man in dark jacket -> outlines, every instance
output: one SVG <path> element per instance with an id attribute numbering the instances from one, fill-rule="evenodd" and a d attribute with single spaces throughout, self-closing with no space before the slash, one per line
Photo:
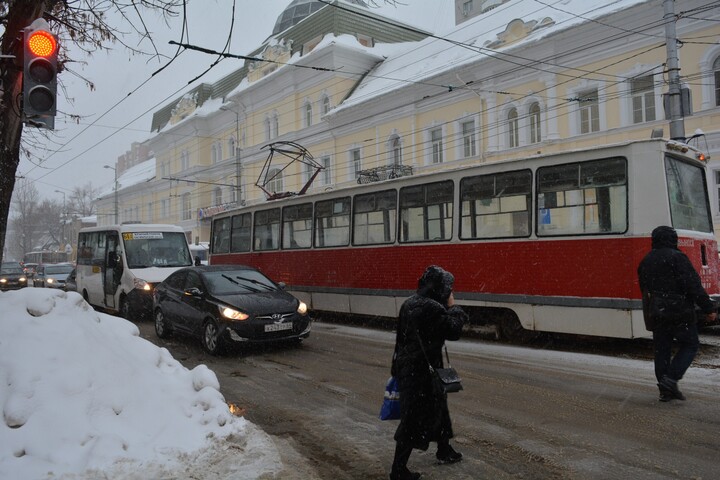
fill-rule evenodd
<path id="1" fill-rule="evenodd" d="M 642 294 L 644 315 L 646 327 L 653 332 L 655 372 L 660 392 L 660 401 L 685 400 L 684 396 L 677 386 L 692 362 L 699 348 L 698 332 L 694 308 L 696 304 L 711 322 L 716 316 L 714 304 L 702 286 L 700 278 L 687 256 L 678 249 L 678 236 L 673 228 L 666 226 L 659 226 L 652 231 L 652 249 L 641 262 L 638 268 L 639 283 Z M 677 340 L 679 349 L 673 358 L 672 354 L 672 340 Z M 671 310 L 678 312 L 671 315 L 660 313 Z M 658 303 L 663 307 L 657 308 Z"/>
<path id="2" fill-rule="evenodd" d="M 446 340 L 457 340 L 468 317 L 460 307 L 454 305 L 452 290 L 454 279 L 452 274 L 437 266 L 429 266 L 419 280 L 417 292 L 403 303 L 398 319 L 396 343 L 391 372 L 398 380 L 400 388 L 401 420 L 394 437 L 396 444 L 395 455 L 390 476 L 392 480 L 418 480 L 422 474 L 410 472 L 406 465 L 413 449 L 428 450 L 430 441 L 439 443 L 436 457 L 440 463 L 453 463 L 462 459 L 462 454 L 455 451 L 448 443 L 453 436 L 446 395 L 434 390 L 428 362 L 435 368 L 443 368 L 442 348 Z"/>

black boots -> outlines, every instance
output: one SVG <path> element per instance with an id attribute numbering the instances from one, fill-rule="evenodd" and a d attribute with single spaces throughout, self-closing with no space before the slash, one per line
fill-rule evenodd
<path id="1" fill-rule="evenodd" d="M 444 445 L 439 445 L 436 455 L 439 464 L 446 464 L 455 463 L 461 460 L 463 456 L 462 454 L 454 450 L 448 443 Z"/>
<path id="2" fill-rule="evenodd" d="M 405 467 L 397 472 L 393 471 L 389 476 L 390 480 L 418 480 L 422 478 L 422 474 L 417 472 L 412 472 Z"/>
<path id="3" fill-rule="evenodd" d="M 677 385 L 677 381 L 672 379 L 671 380 L 667 375 L 663 376 L 658 384 L 660 391 L 660 401 L 666 402 L 673 399 L 682 400 L 686 400 L 686 398 L 683 394 L 679 389 Z"/>

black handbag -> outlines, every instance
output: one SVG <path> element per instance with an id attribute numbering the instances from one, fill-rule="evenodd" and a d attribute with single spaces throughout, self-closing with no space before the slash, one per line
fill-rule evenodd
<path id="1" fill-rule="evenodd" d="M 434 390 L 441 394 L 453 393 L 463 390 L 462 381 L 455 369 L 450 364 L 449 357 L 446 345 L 443 345 L 448 365 L 446 368 L 441 368 L 437 369 L 433 368 L 429 361 L 419 334 L 416 329 L 416 334 L 418 338 L 419 344 L 428 365 L 432 379 Z"/>
<path id="2" fill-rule="evenodd" d="M 693 319 L 694 311 L 694 305 L 689 302 L 686 295 L 680 294 L 653 292 L 648 292 L 648 313 L 655 327 L 656 326 L 676 326 L 689 321 Z"/>

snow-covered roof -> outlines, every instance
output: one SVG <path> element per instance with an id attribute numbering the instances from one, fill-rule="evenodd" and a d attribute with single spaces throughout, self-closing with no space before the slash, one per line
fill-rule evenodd
<path id="1" fill-rule="evenodd" d="M 118 178 L 118 190 L 149 181 L 155 178 L 156 168 L 156 161 L 154 157 L 130 168 L 122 173 Z M 114 185 L 110 185 L 110 187 L 102 191 L 99 196 L 102 197 L 114 193 Z"/>
<path id="2" fill-rule="evenodd" d="M 348 99 L 336 108 L 336 112 L 368 100 L 373 97 L 390 93 L 407 85 L 407 79 L 418 83 L 448 71 L 455 70 L 460 66 L 476 62 L 484 56 L 493 56 L 502 51 L 533 43 L 547 36 L 639 4 L 645 3 L 650 0 L 609 0 L 601 2 L 594 0 L 565 0 L 548 4 L 530 0 L 512 0 L 456 26 L 447 33 L 409 44 L 393 46 L 394 52 L 367 77 L 363 81 Z M 663 16 L 660 10 L 658 20 Z"/>

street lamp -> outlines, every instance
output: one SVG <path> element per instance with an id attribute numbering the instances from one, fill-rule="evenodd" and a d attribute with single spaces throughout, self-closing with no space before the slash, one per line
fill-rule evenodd
<path id="1" fill-rule="evenodd" d="M 65 232 L 66 212 L 65 213 L 66 207 L 66 196 L 65 192 L 59 190 L 55 190 L 55 193 L 61 193 L 63 196 L 63 200 L 62 221 L 62 241 L 65 242 Z"/>
<path id="2" fill-rule="evenodd" d="M 118 184 L 117 171 L 116 167 L 110 166 L 105 164 L 102 168 L 111 169 L 114 171 L 114 223 L 117 224 L 119 223 L 118 214 Z"/>
<path id="3" fill-rule="evenodd" d="M 236 118 L 236 128 L 235 147 L 236 171 L 236 201 L 240 203 L 240 191 L 241 183 L 240 185 L 241 175 L 241 151 L 240 144 L 239 125 L 239 121 L 240 113 L 237 111 L 222 105 L 219 109 L 223 111 L 227 111 L 235 114 Z"/>

